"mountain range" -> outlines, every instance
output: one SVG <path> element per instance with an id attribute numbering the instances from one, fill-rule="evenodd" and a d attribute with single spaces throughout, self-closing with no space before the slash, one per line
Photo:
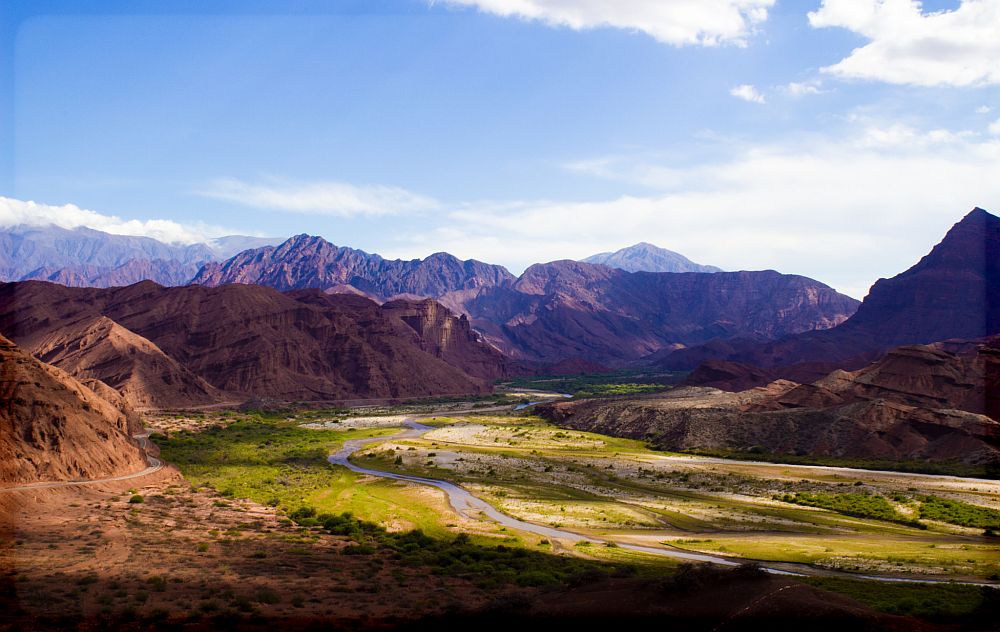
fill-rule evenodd
<path id="1" fill-rule="evenodd" d="M 928 255 L 905 273 L 876 283 L 862 304 L 813 279 L 771 271 L 705 272 L 632 272 L 602 264 L 565 260 L 533 265 L 516 277 L 500 266 L 438 253 L 421 260 L 390 260 L 308 235 L 241 251 L 223 261 L 205 261 L 192 277 L 194 284 L 168 287 L 148 282 L 105 289 L 64 287 L 86 283 L 12 283 L 0 286 L 0 331 L 33 354 L 84 379 L 105 381 L 136 408 L 200 405 L 264 396 L 295 400 L 332 400 L 484 392 L 498 376 L 629 367 L 695 371 L 687 380 L 738 389 L 786 378 L 808 385 L 836 369 L 858 370 L 895 346 L 983 338 L 1000 330 L 999 295 L 1000 219 L 978 208 L 957 223 Z M 145 255 L 188 266 L 257 240 L 233 237 L 208 245 L 173 247 L 143 238 L 110 236 L 96 231 L 22 228 L 2 233 L 11 245 L 4 264 L 10 274 L 41 263 L 46 270 L 74 260 L 53 278 L 70 279 L 69 268 L 139 266 Z M 662 257 L 665 251 L 643 244 L 618 252 L 620 260 Z"/>
<path id="2" fill-rule="evenodd" d="M 213 286 L 235 283 L 266 285 L 282 291 L 307 288 L 363 294 L 382 301 L 395 297 L 439 297 L 451 291 L 510 285 L 515 279 L 504 267 L 472 260 L 462 261 L 447 253 L 435 253 L 422 260 L 387 260 L 378 255 L 346 247 L 338 247 L 319 237 L 302 234 L 291 238 L 276 246 L 267 246 L 242 252 L 223 262 L 205 264 L 191 280 L 193 284 Z"/>
<path id="3" fill-rule="evenodd" d="M 332 293 L 360 293 L 378 300 L 398 297 L 433 297 L 457 314 L 465 314 L 492 345 L 515 359 L 551 364 L 580 359 L 613 367 L 662 350 L 723 338 L 747 336 L 763 340 L 836 325 L 852 315 L 858 302 L 808 278 L 769 271 L 706 274 L 692 273 L 633 273 L 599 264 L 563 261 L 532 265 L 518 278 L 504 268 L 472 260 L 464 261 L 442 252 L 422 260 L 392 261 L 349 248 L 336 246 L 319 237 L 299 235 L 279 245 L 243 252 L 224 262 L 206 264 L 192 282 L 213 287 L 233 283 L 263 284 L 281 290 L 316 288 Z"/>
<path id="4" fill-rule="evenodd" d="M 192 245 L 178 246 L 164 243 L 151 238 L 111 234 L 83 227 L 67 229 L 52 225 L 44 226 L 17 225 L 0 230 L 0 281 L 31 280 L 46 280 L 77 287 L 104 287 L 128 285 L 144 280 L 152 280 L 165 285 L 180 285 L 188 283 L 200 267 L 208 262 L 228 258 L 241 251 L 281 240 L 242 236 L 228 236 Z"/>

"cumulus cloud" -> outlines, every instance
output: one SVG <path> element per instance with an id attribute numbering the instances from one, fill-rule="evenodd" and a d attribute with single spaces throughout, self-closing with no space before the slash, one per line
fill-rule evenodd
<path id="1" fill-rule="evenodd" d="M 988 130 L 990 134 L 995 135 L 1000 135 L 1000 118 L 999 118 L 989 125 Z"/>
<path id="2" fill-rule="evenodd" d="M 217 179 L 207 188 L 197 193 L 203 196 L 268 210 L 342 217 L 395 215 L 436 209 L 440 204 L 432 198 L 414 193 L 400 187 L 379 185 L 358 186 L 342 182 L 324 182 L 300 184 L 278 183 L 264 184 L 248 183 L 234 178 Z"/>
<path id="3" fill-rule="evenodd" d="M 747 84 L 742 84 L 732 88 L 730 91 L 730 95 L 749 102 L 761 104 L 766 102 L 764 95 L 759 92 L 753 85 Z"/>
<path id="4" fill-rule="evenodd" d="M 860 299 L 879 276 L 893 276 L 917 262 L 960 217 L 977 205 L 997 212 L 1000 205 L 1000 140 L 957 131 L 881 127 L 876 123 L 861 123 L 852 134 L 789 139 L 773 144 L 741 147 L 729 158 L 691 166 L 682 162 L 650 165 L 648 155 L 632 159 L 622 156 L 572 163 L 573 172 L 646 187 L 659 187 L 659 192 L 646 195 L 626 194 L 599 201 L 526 201 L 497 205 L 473 205 L 453 211 L 446 226 L 400 243 L 394 256 L 416 256 L 431 249 L 446 249 L 460 256 L 504 262 L 515 269 L 543 259 L 580 258 L 645 240 L 678 251 L 696 261 L 731 269 L 772 269 L 811 276 Z"/>
<path id="5" fill-rule="evenodd" d="M 71 204 L 57 206 L 5 197 L 0 197 L 0 227 L 7 228 L 20 225 L 29 226 L 47 226 L 52 225 L 67 229 L 73 229 L 84 227 L 113 234 L 150 237 L 167 243 L 180 244 L 189 244 L 203 242 L 211 238 L 229 234 L 224 228 L 201 224 L 186 225 L 170 220 L 155 219 L 147 220 L 128 220 L 112 215 L 106 215 Z"/>
<path id="6" fill-rule="evenodd" d="M 995 0 L 963 0 L 955 10 L 923 13 L 921 1 L 913 0 L 823 0 L 821 7 L 807 16 L 813 28 L 844 28 L 865 37 L 869 42 L 853 51 L 838 63 L 825 67 L 822 71 L 839 77 L 923 86 L 976 86 L 1000 84 L 1000 3 Z"/>
<path id="7" fill-rule="evenodd" d="M 494 15 L 537 21 L 553 26 L 571 28 L 575 30 L 610 27 L 644 32 L 661 42 L 677 46 L 688 45 L 712 46 L 722 44 L 744 45 L 756 26 L 765 21 L 775 0 L 494 0 L 443 0 L 447 4 L 457 6 L 469 6 Z"/>
<path id="8" fill-rule="evenodd" d="M 977 114 L 987 114 L 991 112 L 992 108 L 986 105 L 982 105 L 978 107 L 975 110 Z"/>

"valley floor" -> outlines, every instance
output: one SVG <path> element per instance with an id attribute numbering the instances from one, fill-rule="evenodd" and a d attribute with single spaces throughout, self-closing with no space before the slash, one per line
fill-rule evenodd
<path id="1" fill-rule="evenodd" d="M 0 582 L 8 595 L 0 630 L 21 626 L 61 628 L 85 620 L 122 625 L 263 626 L 280 619 L 287 628 L 317 620 L 356 626 L 515 611 L 532 616 L 695 616 L 707 628 L 747 615 L 802 617 L 826 602 L 825 616 L 909 629 L 915 621 L 886 619 L 869 608 L 977 629 L 997 613 L 997 589 L 956 585 L 889 585 L 839 578 L 868 574 L 925 579 L 995 583 L 1000 569 L 997 541 L 982 528 L 1000 508 L 1000 483 L 995 481 L 728 461 L 654 452 L 639 442 L 562 429 L 519 411 L 457 405 L 435 417 L 427 407 L 261 413 L 207 412 L 154 416 L 150 421 L 167 467 L 144 478 L 87 486 L 0 493 Z M 512 517 L 608 541 L 609 545 L 549 538 L 504 527 L 483 516 L 457 513 L 440 489 L 353 472 L 326 462 L 347 440 L 377 438 L 351 458 L 366 468 L 453 481 Z M 832 577 L 800 580 L 734 572 L 706 578 L 679 568 L 679 561 L 627 550 L 625 543 L 766 561 L 769 566 L 816 569 Z M 395 437 L 402 421 L 415 415 L 434 429 L 420 436 Z"/>

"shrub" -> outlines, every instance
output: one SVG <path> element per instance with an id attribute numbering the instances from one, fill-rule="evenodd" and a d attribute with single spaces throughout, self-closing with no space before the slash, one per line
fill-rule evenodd
<path id="1" fill-rule="evenodd" d="M 135 494 L 130 497 L 128 502 L 131 504 L 139 504 L 144 503 L 144 497 L 139 494 Z"/>

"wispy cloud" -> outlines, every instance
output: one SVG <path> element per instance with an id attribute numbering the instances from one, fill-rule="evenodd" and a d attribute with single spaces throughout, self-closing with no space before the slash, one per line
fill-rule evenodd
<path id="1" fill-rule="evenodd" d="M 743 84 L 733 87 L 730 91 L 730 95 L 749 102 L 761 104 L 766 103 L 766 98 L 752 84 Z"/>
<path id="2" fill-rule="evenodd" d="M 251 207 L 277 211 L 345 217 L 397 215 L 431 210 L 440 207 L 435 199 L 398 187 L 382 185 L 367 185 L 361 186 L 343 182 L 283 183 L 250 183 L 231 178 L 214 180 L 210 186 L 196 193 L 206 197 L 232 202 Z"/>
<path id="3" fill-rule="evenodd" d="M 821 70 L 826 73 L 844 78 L 926 86 L 976 86 L 1000 83 L 1000 3 L 995 0 L 962 0 L 957 9 L 923 14 L 921 2 L 912 0 L 824 0 L 820 8 L 808 14 L 809 23 L 815 28 L 844 28 L 867 38 L 870 42 L 854 50 L 842 60 Z"/>
<path id="4" fill-rule="evenodd" d="M 664 43 L 680 46 L 685 45 L 712 46 L 722 44 L 744 45 L 755 27 L 767 19 L 769 9 L 776 0 L 443 0 L 444 4 L 475 7 L 484 12 L 500 16 L 539 21 L 552 26 L 571 28 L 577 30 L 610 27 L 643 32 Z"/>
<path id="5" fill-rule="evenodd" d="M 982 105 L 978 107 L 975 110 L 977 114 L 987 114 L 991 112 L 992 108 L 986 105 Z"/>
<path id="6" fill-rule="evenodd" d="M 113 234 L 150 237 L 167 243 L 180 244 L 198 243 L 234 232 L 221 227 L 202 224 L 182 224 L 172 220 L 156 219 L 144 220 L 126 219 L 81 208 L 73 204 L 53 205 L 4 197 L 0 197 L 0 227 L 10 227 L 19 225 L 32 226 L 45 226 L 52 225 L 67 229 L 85 227 Z"/>
<path id="7" fill-rule="evenodd" d="M 792 97 L 802 97 L 812 95 L 821 94 L 820 83 L 814 79 L 813 81 L 799 82 L 789 82 L 784 88 L 785 92 Z"/>

